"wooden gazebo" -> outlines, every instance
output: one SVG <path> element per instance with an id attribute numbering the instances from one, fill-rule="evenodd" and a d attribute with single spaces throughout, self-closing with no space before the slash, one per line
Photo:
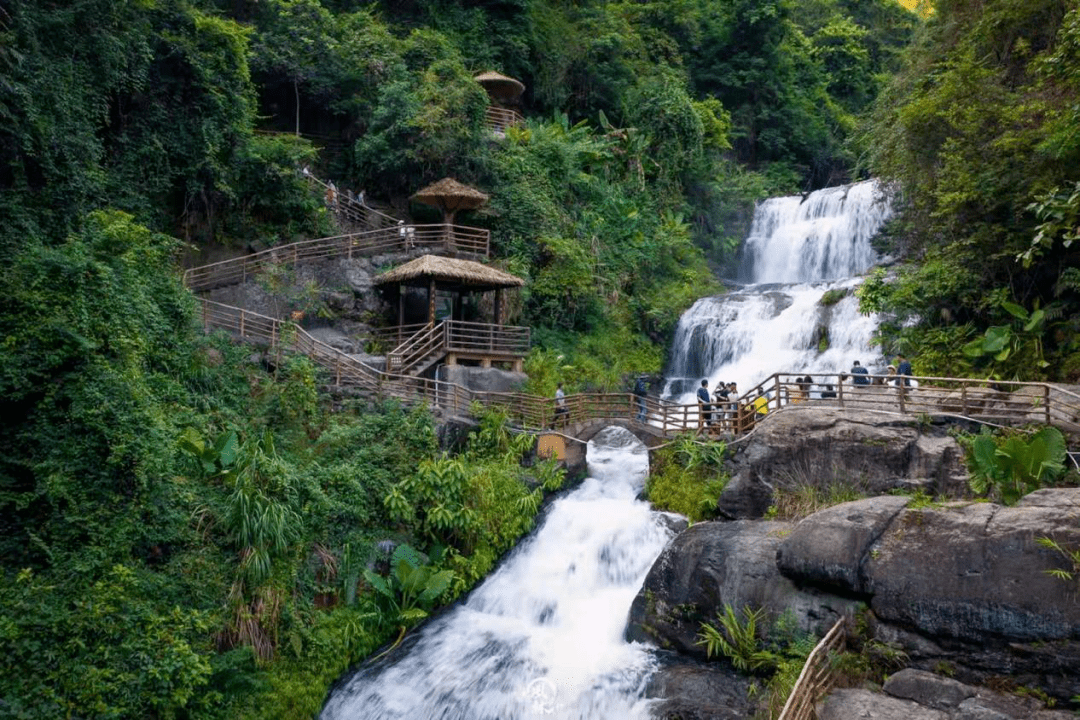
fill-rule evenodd
<path id="1" fill-rule="evenodd" d="M 475 76 L 474 80 L 484 88 L 491 101 L 485 113 L 485 122 L 492 131 L 501 135 L 510 126 L 521 123 L 524 119 L 518 111 L 508 106 L 518 106 L 525 87 L 520 81 L 493 71 L 488 71 Z"/>
<path id="2" fill-rule="evenodd" d="M 515 369 L 520 370 L 523 356 L 529 351 L 529 328 L 503 325 L 503 290 L 524 285 L 524 280 L 507 272 L 473 261 L 424 254 L 375 278 L 378 285 L 398 285 L 398 346 L 393 353 L 417 341 L 413 339 L 425 333 L 430 335 L 442 327 L 443 338 L 438 343 L 448 364 L 454 364 L 460 359 L 478 360 L 483 367 L 489 367 L 493 360 L 513 362 Z M 427 322 L 418 329 L 405 325 L 404 287 L 426 288 L 428 299 Z M 493 292 L 494 300 L 493 323 L 466 322 L 463 317 L 463 300 L 465 295 Z M 440 290 L 454 294 L 450 315 L 437 325 L 436 308 L 437 294 Z M 433 340 L 424 339 L 425 343 L 433 348 L 427 354 L 428 361 L 435 356 Z"/>

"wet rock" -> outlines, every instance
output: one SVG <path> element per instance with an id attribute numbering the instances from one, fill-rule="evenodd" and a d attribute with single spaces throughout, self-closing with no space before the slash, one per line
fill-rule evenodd
<path id="1" fill-rule="evenodd" d="M 955 680 L 928 672 L 909 668 L 896 673 L 890 676 L 883 687 L 883 691 L 894 697 L 914 701 L 923 706 L 944 711 L 951 711 L 957 709 L 963 701 L 975 696 L 977 692 L 976 688 L 964 684 Z"/>
<path id="2" fill-rule="evenodd" d="M 991 638 L 1012 642 L 1080 639 L 1080 604 L 1074 601 L 1075 588 L 1046 572 L 1062 566 L 1062 557 L 1037 543 L 1038 536 L 1051 536 L 1069 546 L 1080 546 L 1080 531 L 1073 507 L 1005 507 L 984 503 L 955 503 L 942 508 L 904 509 L 871 548 L 865 571 L 866 580 L 858 589 L 872 597 L 871 606 L 879 619 L 914 629 L 929 637 L 946 637 L 983 644 Z"/>
<path id="3" fill-rule="evenodd" d="M 651 717 L 657 720 L 742 720 L 753 715 L 754 707 L 748 700 L 751 679 L 716 664 L 676 658 L 670 654 L 663 654 L 662 667 L 650 677 L 645 693 L 646 697 L 664 699 L 651 709 Z"/>
<path id="4" fill-rule="evenodd" d="M 729 603 L 734 608 L 766 608 L 774 617 L 785 611 L 792 613 L 801 629 L 824 633 L 841 614 L 853 610 L 854 601 L 822 594 L 813 589 L 799 589 L 778 571 L 775 561 L 776 549 L 792 525 L 784 522 L 735 521 L 695 524 L 676 537 L 655 562 L 630 609 L 627 635 L 630 640 L 646 641 L 693 656 L 705 658 L 705 648 L 697 643 L 702 621 L 716 622 L 716 613 Z"/>
<path id="5" fill-rule="evenodd" d="M 817 715 L 818 720 L 852 720 L 856 719 L 889 720 L 951 720 L 947 714 L 937 710 L 923 707 L 913 701 L 901 699 L 859 688 L 834 690 L 826 699 Z"/>
<path id="6" fill-rule="evenodd" d="M 476 392 L 511 393 L 519 391 L 528 378 L 527 374 L 492 368 L 473 367 L 458 365 L 448 365 L 439 368 L 439 379 L 465 387 Z"/>
<path id="7" fill-rule="evenodd" d="M 1033 698 L 1013 696 L 995 692 L 983 687 L 973 687 L 933 673 L 910 669 L 905 669 L 891 676 L 883 687 L 883 692 L 879 693 L 864 689 L 834 690 L 825 701 L 822 712 L 818 716 L 820 720 L 848 720 L 852 718 L 870 718 L 885 720 L 893 718 L 948 720 L 1064 720 L 1074 716 L 1066 712 L 1047 710 L 1041 702 Z"/>

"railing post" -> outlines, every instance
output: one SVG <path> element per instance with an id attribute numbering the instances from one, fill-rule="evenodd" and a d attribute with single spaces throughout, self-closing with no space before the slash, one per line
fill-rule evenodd
<path id="1" fill-rule="evenodd" d="M 900 376 L 898 388 L 899 392 L 899 409 L 902 414 L 906 414 L 905 400 L 906 396 L 906 387 L 904 384 L 905 380 L 908 376 Z"/>
<path id="2" fill-rule="evenodd" d="M 1051 414 L 1050 401 L 1051 403 L 1050 387 L 1048 383 L 1043 385 L 1045 413 L 1045 424 L 1050 425 L 1051 423 Z"/>
<path id="3" fill-rule="evenodd" d="M 838 375 L 837 378 L 837 393 L 838 403 L 841 408 L 845 407 L 844 406 L 843 384 L 842 377 Z"/>
<path id="4" fill-rule="evenodd" d="M 776 408 L 778 411 L 781 407 L 781 390 L 780 375 L 776 374 L 774 377 L 774 388 L 776 403 Z"/>
<path id="5" fill-rule="evenodd" d="M 240 337 L 243 338 L 245 337 L 245 311 L 241 308 L 239 327 Z"/>
<path id="6" fill-rule="evenodd" d="M 961 415 L 967 416 L 967 384 L 962 382 L 961 387 Z"/>

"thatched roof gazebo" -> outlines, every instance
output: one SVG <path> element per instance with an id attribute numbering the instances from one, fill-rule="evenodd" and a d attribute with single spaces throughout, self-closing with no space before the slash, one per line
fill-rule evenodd
<path id="1" fill-rule="evenodd" d="M 526 87 L 520 81 L 493 71 L 487 71 L 474 77 L 475 81 L 479 83 L 494 101 L 512 105 L 523 93 Z"/>
<path id="2" fill-rule="evenodd" d="M 525 281 L 516 276 L 478 262 L 432 255 L 423 255 L 378 276 L 375 281 L 379 285 L 427 287 L 429 300 L 428 323 L 435 323 L 435 303 L 436 293 L 439 288 L 460 294 L 495 291 L 495 324 L 501 324 L 502 306 L 501 290 L 508 288 L 524 286 Z M 399 323 L 403 324 L 404 307 L 399 294 Z"/>
<path id="3" fill-rule="evenodd" d="M 488 202 L 490 196 L 478 190 L 447 177 L 432 184 L 414 193 L 410 199 L 438 208 L 444 213 L 444 224 L 453 224 L 455 214 L 459 211 L 479 208 Z"/>

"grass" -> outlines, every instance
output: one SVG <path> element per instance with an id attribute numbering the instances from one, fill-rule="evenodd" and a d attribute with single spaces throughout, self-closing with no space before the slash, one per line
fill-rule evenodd
<path id="1" fill-rule="evenodd" d="M 799 520 L 831 506 L 868 497 L 861 489 L 850 483 L 842 481 L 834 481 L 824 488 L 804 482 L 789 488 L 777 487 L 773 496 L 773 504 L 768 508 L 765 517 L 771 520 Z"/>

